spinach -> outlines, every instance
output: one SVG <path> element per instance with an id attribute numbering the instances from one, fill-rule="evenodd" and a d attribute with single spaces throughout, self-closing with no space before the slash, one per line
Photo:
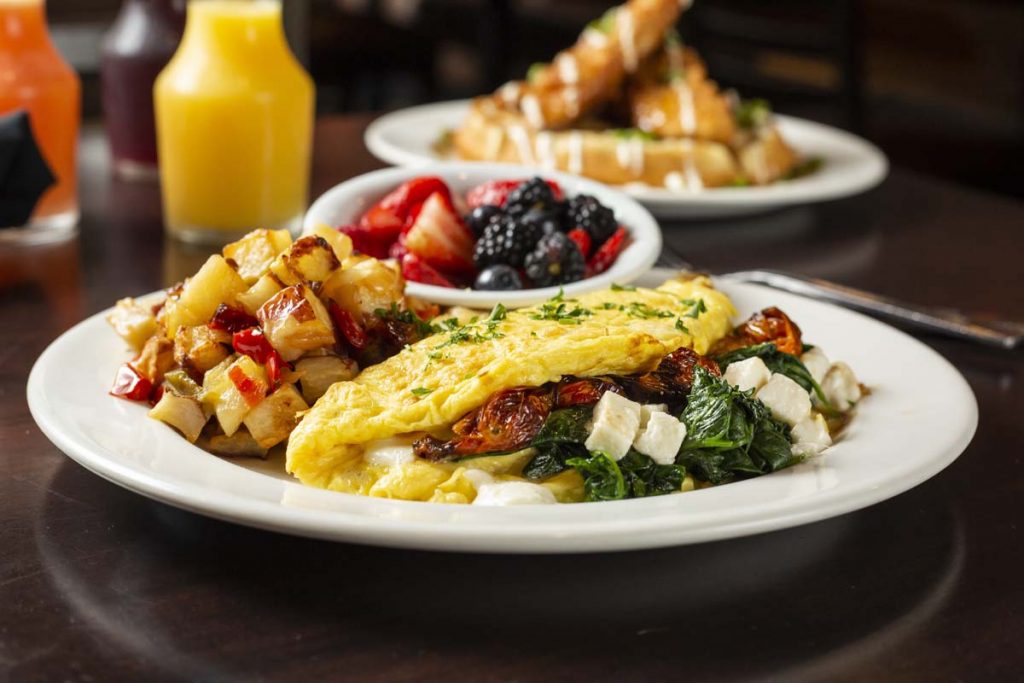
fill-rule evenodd
<path id="1" fill-rule="evenodd" d="M 575 457 L 567 460 L 567 464 L 575 468 L 583 477 L 587 501 L 601 501 L 620 500 L 626 497 L 628 492 L 624 476 L 618 465 L 612 457 L 601 451 L 590 452 L 586 457 Z"/>
<path id="2" fill-rule="evenodd" d="M 701 366 L 696 366 L 694 374 L 693 386 L 681 418 L 687 427 L 687 435 L 676 461 L 695 476 L 713 484 L 724 483 L 735 479 L 762 475 L 790 466 L 799 460 L 792 455 L 788 427 L 772 417 L 767 407 L 750 393 L 740 391 Z"/>
<path id="3" fill-rule="evenodd" d="M 814 380 L 810 373 L 800 359 L 793 355 L 779 351 L 775 343 L 771 342 L 764 343 L 736 349 L 715 358 L 723 372 L 732 363 L 754 357 L 760 357 L 771 372 L 785 375 L 797 383 L 810 393 L 813 392 L 824 406 L 831 407 L 819 383 Z"/>
<path id="4" fill-rule="evenodd" d="M 593 406 L 574 406 L 574 407 L 552 411 L 531 444 L 538 452 L 524 468 L 523 475 L 530 479 L 542 479 L 556 474 L 567 469 L 567 459 L 587 456 L 587 451 L 583 445 L 588 435 L 587 425 L 591 418 L 593 410 Z"/>
<path id="5" fill-rule="evenodd" d="M 602 501 L 644 497 L 667 494 L 679 491 L 685 476 L 685 469 L 679 465 L 658 465 L 650 457 L 631 449 L 618 463 L 605 452 L 596 451 L 568 459 L 567 464 L 575 468 L 583 477 L 587 501 Z"/>
<path id="6" fill-rule="evenodd" d="M 628 453 L 617 464 L 623 475 L 630 497 L 636 498 L 667 494 L 680 491 L 686 472 L 684 467 L 676 464 L 668 465 L 659 464 L 649 457 L 631 448 Z"/>

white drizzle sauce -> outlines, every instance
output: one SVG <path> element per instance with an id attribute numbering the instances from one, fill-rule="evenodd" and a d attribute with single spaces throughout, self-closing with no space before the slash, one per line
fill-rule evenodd
<path id="1" fill-rule="evenodd" d="M 536 146 L 537 158 L 541 167 L 547 170 L 556 170 L 557 166 L 557 162 L 553 143 L 552 134 L 549 132 L 540 132 L 536 134 Z"/>
<path id="2" fill-rule="evenodd" d="M 545 123 L 544 115 L 538 98 L 535 95 L 529 94 L 522 97 L 521 103 L 521 108 L 527 120 L 533 128 L 540 129 L 544 127 Z"/>
<path id="3" fill-rule="evenodd" d="M 573 132 L 568 135 L 568 171 L 573 174 L 580 175 L 583 171 L 583 141 L 582 134 L 578 132 Z"/>
<path id="4" fill-rule="evenodd" d="M 616 14 L 616 20 L 618 27 L 618 31 L 619 45 L 622 56 L 624 67 L 627 73 L 631 73 L 635 71 L 638 65 L 638 59 L 635 42 L 635 27 L 633 15 L 629 8 L 623 7 Z"/>
<path id="5" fill-rule="evenodd" d="M 564 95 L 567 112 L 570 116 L 574 117 L 578 115 L 580 107 L 579 100 L 579 89 L 577 85 L 579 80 L 578 64 L 574 56 L 566 51 L 556 56 L 555 63 L 560 79 L 564 85 Z"/>
<path id="6" fill-rule="evenodd" d="M 522 163 L 529 165 L 535 165 L 536 163 L 530 139 L 528 134 L 524 127 L 520 125 L 509 126 L 509 134 L 513 142 L 516 146 L 519 158 Z"/>
<path id="7" fill-rule="evenodd" d="M 704 187 L 703 181 L 696 166 L 694 154 L 694 146 L 692 140 L 685 139 L 682 141 L 684 157 L 683 163 L 686 188 L 690 191 L 695 192 L 702 190 Z"/>
<path id="8" fill-rule="evenodd" d="M 638 177 L 643 174 L 644 164 L 644 155 L 643 140 L 640 138 L 621 139 L 616 145 L 616 158 L 620 167 L 628 171 L 633 177 Z"/>
<path id="9" fill-rule="evenodd" d="M 678 75 L 673 80 L 672 86 L 676 94 L 679 110 L 679 120 L 682 134 L 686 136 L 694 136 L 697 126 L 693 92 L 686 78 L 686 74 L 682 46 L 675 45 L 669 51 L 670 69 Z"/>
<path id="10" fill-rule="evenodd" d="M 521 92 L 521 85 L 517 82 L 511 81 L 503 85 L 499 90 L 499 96 L 504 104 L 508 107 L 513 107 L 517 104 L 519 96 Z"/>
<path id="11" fill-rule="evenodd" d="M 602 32 L 593 28 L 586 28 L 581 36 L 582 41 L 592 47 L 597 48 L 603 47 L 608 41 L 608 37 Z"/>

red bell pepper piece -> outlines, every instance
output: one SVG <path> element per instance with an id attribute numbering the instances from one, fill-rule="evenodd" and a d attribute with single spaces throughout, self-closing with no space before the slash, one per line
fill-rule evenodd
<path id="1" fill-rule="evenodd" d="M 109 393 L 114 396 L 137 401 L 148 400 L 153 392 L 153 382 L 139 374 L 130 363 L 125 363 L 119 368 L 112 387 Z"/>
<path id="2" fill-rule="evenodd" d="M 234 333 L 247 328 L 258 326 L 258 320 L 244 311 L 224 304 L 220 304 L 214 314 L 209 324 L 210 328 Z"/>
<path id="3" fill-rule="evenodd" d="M 282 372 L 286 363 L 277 351 L 270 344 L 259 327 L 254 327 L 235 332 L 232 338 L 232 345 L 237 352 L 250 357 L 257 362 L 265 366 L 271 388 L 275 388 L 280 381 Z"/>
<path id="4" fill-rule="evenodd" d="M 367 340 L 366 333 L 360 325 L 347 310 L 343 309 L 333 301 L 329 302 L 329 311 L 338 329 L 349 345 L 358 352 L 366 347 Z"/>

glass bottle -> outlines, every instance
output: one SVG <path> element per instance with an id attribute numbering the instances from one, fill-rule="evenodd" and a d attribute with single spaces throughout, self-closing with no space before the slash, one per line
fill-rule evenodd
<path id="1" fill-rule="evenodd" d="M 25 237 L 30 240 L 60 237 L 72 233 L 78 219 L 76 155 L 81 106 L 81 91 L 79 77 L 61 56 L 52 42 L 47 25 L 43 0 L 0 0 L 0 115 L 22 110 L 27 112 L 33 137 L 56 180 L 43 194 L 36 205 L 25 230 L 13 229 L 0 230 L 0 238 Z"/>
<path id="2" fill-rule="evenodd" d="M 184 27 L 184 0 L 125 0 L 116 21 L 104 37 L 101 53 L 102 100 L 105 124 L 115 171 L 124 178 L 154 178 L 157 173 L 157 155 L 153 100 L 153 86 L 158 75 L 173 55 L 180 41 Z"/>
<path id="3" fill-rule="evenodd" d="M 308 198 L 315 87 L 287 45 L 282 24 L 281 3 L 275 0 L 192 0 L 188 5 L 185 31 L 180 47 L 157 80 L 155 88 L 156 117 L 165 226 L 172 235 L 188 241 L 223 244 L 256 227 L 298 230 Z"/>

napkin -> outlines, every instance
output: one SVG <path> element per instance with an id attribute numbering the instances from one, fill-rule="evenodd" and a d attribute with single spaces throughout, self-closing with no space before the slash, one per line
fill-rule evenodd
<path id="1" fill-rule="evenodd" d="M 41 154 L 32 132 L 27 112 L 23 110 L 18 110 L 0 117 L 0 229 L 26 225 L 40 197 L 44 191 L 54 184 L 56 178 Z"/>

